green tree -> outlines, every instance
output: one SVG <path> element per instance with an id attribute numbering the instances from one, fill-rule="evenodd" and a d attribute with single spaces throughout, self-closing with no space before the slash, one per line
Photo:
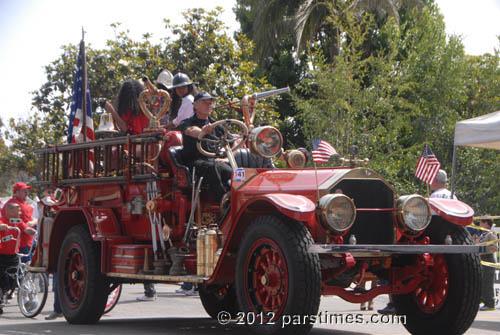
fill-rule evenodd
<path id="1" fill-rule="evenodd" d="M 121 83 L 128 78 L 141 79 L 144 75 L 154 80 L 162 67 L 173 72 L 185 71 L 196 81 L 200 82 L 202 89 L 213 92 L 223 101 L 272 88 L 265 78 L 255 77 L 256 64 L 251 60 L 253 44 L 241 35 L 235 40 L 228 37 L 221 22 L 217 17 L 222 13 L 219 7 L 215 11 L 206 12 L 202 9 L 191 9 L 183 14 L 187 23 L 179 25 L 172 25 L 166 20 L 166 37 L 159 43 L 151 43 L 151 34 L 144 34 L 138 42 L 129 38 L 129 31 L 121 31 L 119 22 L 110 25 L 115 31 L 115 39 L 107 41 L 106 47 L 102 49 L 94 49 L 90 43 L 86 47 L 88 78 L 94 112 L 94 126 L 97 126 L 98 116 L 95 112 L 100 97 L 113 100 Z M 33 92 L 33 114 L 26 120 L 10 120 L 9 140 L 12 144 L 9 148 L 11 165 L 32 175 L 36 172 L 34 149 L 65 142 L 74 78 L 74 70 L 78 53 L 78 45 L 61 46 L 62 54 L 55 60 L 45 67 L 47 80 L 38 91 Z M 271 108 L 272 100 L 259 104 L 258 118 L 274 124 L 279 121 L 276 114 Z M 237 113 L 228 109 L 218 109 L 217 113 L 222 117 L 243 118 Z"/>
<path id="2" fill-rule="evenodd" d="M 219 102 L 224 101 L 230 101 L 237 97 L 241 98 L 246 94 L 268 90 L 273 88 L 265 78 L 257 76 L 256 70 L 257 64 L 252 60 L 253 52 L 253 43 L 242 34 L 236 34 L 234 40 L 226 34 L 224 24 L 217 18 L 221 13 L 222 9 L 218 8 L 214 11 L 208 12 L 202 9 L 196 9 L 183 13 L 185 23 L 180 25 L 171 25 L 167 21 L 165 26 L 172 31 L 175 40 L 166 46 L 165 52 L 166 58 L 171 61 L 173 70 L 187 73 L 190 77 L 199 82 L 201 88 L 212 92 L 219 98 Z M 260 104 L 257 115 L 257 123 L 261 120 L 275 124 L 278 119 L 278 113 L 268 109 L 267 101 Z M 226 110 L 216 110 L 219 117 L 225 117 L 242 118 L 233 111 Z"/>
<path id="3" fill-rule="evenodd" d="M 235 8 L 235 12 L 244 32 L 257 44 L 257 56 L 262 59 L 273 55 L 281 39 L 293 36 L 295 40 L 298 52 L 314 46 L 321 48 L 331 62 L 339 53 L 339 44 L 341 36 L 345 32 L 339 29 L 338 20 L 343 18 L 348 13 L 352 14 L 361 19 L 366 12 L 376 15 L 379 20 L 384 20 L 388 17 L 392 17 L 399 23 L 399 11 L 408 8 L 424 8 L 424 0 L 344 0 L 340 1 L 320 0 L 238 0 Z"/>
<path id="4" fill-rule="evenodd" d="M 426 190 L 414 177 L 414 170 L 425 141 L 429 143 L 443 165 L 450 171 L 454 123 L 461 118 L 457 111 L 466 102 L 465 81 L 465 58 L 460 41 L 453 37 L 447 41 L 442 17 L 433 6 L 418 11 L 401 12 L 399 25 L 393 18 L 381 25 L 376 16 L 366 14 L 361 21 L 354 11 L 348 12 L 336 25 L 350 37 L 341 41 L 340 52 L 334 64 L 329 63 L 321 52 L 316 52 L 311 59 L 314 67 L 311 78 L 303 83 L 303 89 L 315 96 L 311 99 L 298 99 L 308 137 L 319 137 L 333 142 L 342 154 L 347 155 L 351 145 L 359 145 L 361 155 L 371 158 L 371 165 L 395 183 L 398 190 L 404 193 Z M 379 41 L 380 49 L 376 52 L 366 52 L 367 39 Z"/>

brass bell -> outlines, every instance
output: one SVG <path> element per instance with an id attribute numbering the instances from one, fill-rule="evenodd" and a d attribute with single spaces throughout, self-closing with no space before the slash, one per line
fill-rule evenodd
<path id="1" fill-rule="evenodd" d="M 100 117 L 100 120 L 99 125 L 96 131 L 96 135 L 99 134 L 103 135 L 110 134 L 114 134 L 118 133 L 118 132 L 114 125 L 112 113 L 102 113 Z"/>

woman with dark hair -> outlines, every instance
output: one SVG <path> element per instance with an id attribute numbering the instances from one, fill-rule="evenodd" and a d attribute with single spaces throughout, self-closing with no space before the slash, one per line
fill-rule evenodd
<path id="1" fill-rule="evenodd" d="M 172 92 L 172 103 L 169 114 L 168 121 L 166 128 L 178 127 L 182 121 L 194 115 L 193 106 L 194 96 L 197 92 L 195 85 L 185 73 L 178 73 L 173 77 L 172 86 L 169 88 Z"/>
<path id="2" fill-rule="evenodd" d="M 130 79 L 122 83 L 115 104 L 117 112 L 111 103 L 106 102 L 105 107 L 106 111 L 112 114 L 117 127 L 122 131 L 135 135 L 142 134 L 144 128 L 148 127 L 149 120 L 141 110 L 138 99 L 141 92 L 145 89 L 142 83 L 134 79 Z"/>

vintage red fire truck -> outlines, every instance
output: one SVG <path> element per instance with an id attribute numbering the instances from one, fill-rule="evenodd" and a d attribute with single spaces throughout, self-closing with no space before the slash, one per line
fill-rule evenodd
<path id="1" fill-rule="evenodd" d="M 237 126 L 242 129 L 236 142 L 224 136 L 219 139 L 222 154 L 228 157 L 234 169 L 230 192 L 221 203 L 215 203 L 209 186 L 197 180 L 181 159 L 182 137 L 179 131 L 167 131 L 158 127 L 158 120 L 165 111 L 155 114 L 141 103 L 152 123 L 142 135 L 104 138 L 96 141 L 54 146 L 39 150 L 41 169 L 40 187 L 51 186 L 63 190 L 53 220 L 46 219 L 41 227 L 40 241 L 31 270 L 57 272 L 58 291 L 64 316 L 69 323 L 78 324 L 96 323 L 102 316 L 108 295 L 118 284 L 151 281 L 161 283 L 193 282 L 198 285 L 201 302 L 209 315 L 215 319 L 221 311 L 253 317 L 253 322 L 247 322 L 256 332 L 275 333 L 307 333 L 316 322 L 321 296 L 335 295 L 355 304 L 368 301 L 381 294 L 391 295 L 398 314 L 406 316 L 406 328 L 413 334 L 462 334 L 469 328 L 477 313 L 480 294 L 480 261 L 478 255 L 485 247 L 475 246 L 464 227 L 472 221 L 473 210 L 458 200 L 428 199 L 415 194 L 401 195 L 379 174 L 352 157 L 335 167 L 307 168 L 304 150 L 283 150 L 281 133 L 272 126 L 253 127 L 256 100 L 285 90 L 278 90 L 243 97 L 241 103 L 245 120 L 219 120 L 224 127 Z M 367 291 L 359 284 L 367 279 L 383 283 Z M 284 158 L 287 168 L 275 168 L 273 160 Z M 143 101 L 159 92 L 150 86 Z"/>

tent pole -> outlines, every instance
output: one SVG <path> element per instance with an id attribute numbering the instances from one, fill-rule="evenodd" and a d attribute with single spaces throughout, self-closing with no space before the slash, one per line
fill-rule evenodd
<path id="1" fill-rule="evenodd" d="M 453 148 L 452 167 L 451 186 L 451 199 L 453 199 L 455 188 L 455 182 L 456 164 L 456 155 L 457 147 L 455 144 Z"/>

